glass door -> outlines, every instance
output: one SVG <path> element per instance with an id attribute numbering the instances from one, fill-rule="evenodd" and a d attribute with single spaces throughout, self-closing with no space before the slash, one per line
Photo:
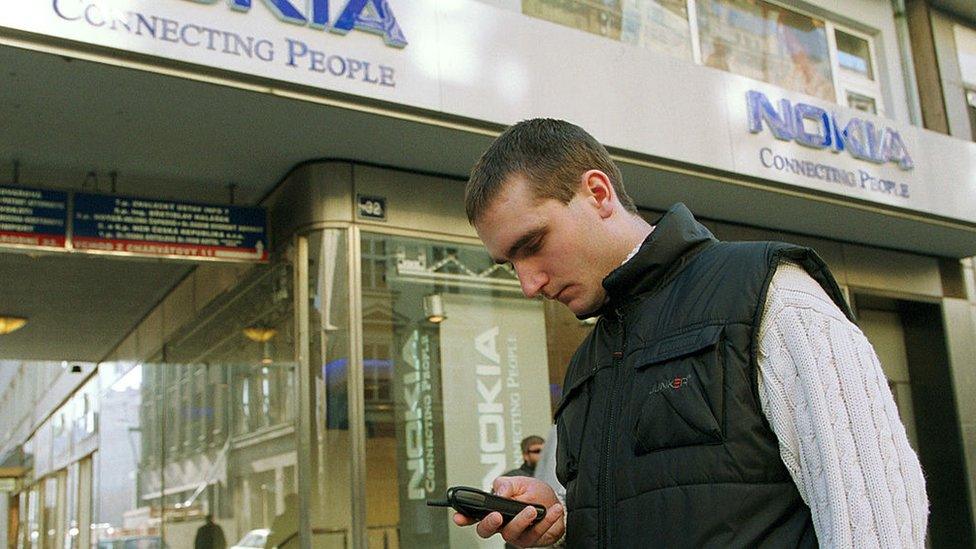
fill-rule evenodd
<path id="1" fill-rule="evenodd" d="M 489 488 L 493 479 L 523 463 L 520 442 L 526 435 L 547 435 L 550 425 L 550 397 L 545 313 L 542 301 L 523 299 L 515 275 L 508 267 L 494 264 L 481 246 L 363 232 L 361 239 L 362 351 L 363 399 L 365 416 L 366 522 L 369 547 L 441 547 L 500 546 L 499 540 L 483 541 L 470 529 L 451 527 L 449 511 L 425 506 L 427 498 L 442 497 L 449 485 L 467 485 Z"/>

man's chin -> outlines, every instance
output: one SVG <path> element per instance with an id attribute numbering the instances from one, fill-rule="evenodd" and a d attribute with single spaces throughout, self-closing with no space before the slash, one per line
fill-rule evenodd
<path id="1" fill-rule="evenodd" d="M 585 318 L 594 315 L 598 311 L 601 304 L 599 303 L 595 304 L 586 302 L 582 302 L 579 300 L 574 300 L 565 304 L 572 313 L 579 318 Z"/>

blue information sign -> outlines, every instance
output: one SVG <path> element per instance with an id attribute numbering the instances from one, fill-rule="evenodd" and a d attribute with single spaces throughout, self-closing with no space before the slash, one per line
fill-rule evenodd
<path id="1" fill-rule="evenodd" d="M 238 261 L 267 261 L 268 255 L 267 218 L 264 208 L 215 205 L 104 195 L 77 193 L 74 197 L 72 245 L 77 250 L 109 252 L 151 256 L 194 258 L 207 258 Z"/>
<path id="2" fill-rule="evenodd" d="M 0 186 L 0 246 L 9 246 L 48 249 L 65 249 L 67 218 L 67 193 L 56 191 L 6 186 Z"/>

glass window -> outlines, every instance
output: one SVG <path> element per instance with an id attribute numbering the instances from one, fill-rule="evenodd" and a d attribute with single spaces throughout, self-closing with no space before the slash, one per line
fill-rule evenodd
<path id="1" fill-rule="evenodd" d="M 866 112 L 877 114 L 877 108 L 875 99 L 871 97 L 854 92 L 848 91 L 847 94 L 847 102 L 849 107 Z"/>
<path id="2" fill-rule="evenodd" d="M 348 232 L 340 230 L 327 230 L 313 233 L 308 237 L 309 257 L 309 360 L 311 364 L 314 401 L 309 479 L 311 525 L 313 533 L 312 547 L 346 547 L 351 545 L 352 511 L 352 444 L 349 421 L 349 396 L 350 324 L 349 293 Z M 380 285 L 384 274 L 377 270 L 369 279 Z M 367 278 L 367 268 L 362 275 Z"/>
<path id="3" fill-rule="evenodd" d="M 869 42 L 865 39 L 853 35 L 838 29 L 834 31 L 837 46 L 838 64 L 843 69 L 852 72 L 871 80 L 874 80 L 870 48 Z"/>
<path id="4" fill-rule="evenodd" d="M 522 10 L 524 14 L 613 39 L 659 51 L 681 58 L 691 59 L 691 43 L 686 0 L 522 0 Z"/>
<path id="5" fill-rule="evenodd" d="M 697 13 L 703 64 L 759 80 L 830 101 L 836 101 L 824 21 L 765 2 L 752 0 L 697 0 Z"/>
<path id="6" fill-rule="evenodd" d="M 178 331 L 165 344 L 166 363 L 154 361 L 143 364 L 101 364 L 99 374 L 105 388 L 99 396 L 101 403 L 93 543 L 101 547 L 193 547 L 196 534 L 210 513 L 230 545 L 257 530 L 288 529 L 277 517 L 297 517 L 297 450 L 294 402 L 297 389 L 294 355 L 294 308 L 291 265 L 255 266 L 233 287 Z M 244 331 L 252 326 L 262 328 L 262 341 L 253 341 Z M 239 427 L 229 434 L 221 426 L 226 420 Z"/>
<path id="7" fill-rule="evenodd" d="M 954 31 L 956 50 L 960 69 L 960 75 L 964 84 L 971 88 L 976 88 L 976 29 L 965 27 L 961 25 L 954 25 L 953 29 Z"/>
<path id="8" fill-rule="evenodd" d="M 971 129 L 973 140 L 976 141 L 976 90 L 966 90 L 965 94 Z"/>
<path id="9" fill-rule="evenodd" d="M 382 547 L 396 542 L 405 547 L 445 546 L 460 547 L 474 546 L 477 538 L 471 529 L 451 528 L 449 513 L 425 506 L 427 497 L 442 497 L 448 485 L 490 486 L 491 479 L 522 464 L 519 442 L 527 435 L 547 435 L 550 425 L 550 377 L 544 302 L 523 298 L 513 271 L 492 261 L 482 246 L 383 235 L 363 234 L 361 250 L 385 250 L 385 257 L 369 256 L 377 271 L 378 286 L 362 287 L 366 426 L 366 516 L 370 546 Z M 391 487 L 396 487 L 396 497 L 391 497 Z"/>
<path id="10" fill-rule="evenodd" d="M 622 0 L 599 0 L 595 1 L 575 0 L 522 0 L 522 10 L 524 14 L 543 19 L 588 32 L 620 40 L 622 13 Z"/>

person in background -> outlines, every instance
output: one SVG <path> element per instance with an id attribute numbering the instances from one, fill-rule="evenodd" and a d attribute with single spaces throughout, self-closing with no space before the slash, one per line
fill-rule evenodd
<path id="1" fill-rule="evenodd" d="M 226 549 L 226 540 L 222 528 L 214 522 L 212 513 L 206 516 L 206 522 L 197 530 L 194 543 L 194 549 Z"/>
<path id="2" fill-rule="evenodd" d="M 535 472 L 537 463 L 539 462 L 541 453 L 542 453 L 545 441 L 542 437 L 535 435 L 531 435 L 521 440 L 521 447 L 523 462 L 520 467 L 510 470 L 501 476 L 521 476 L 532 477 Z"/>

